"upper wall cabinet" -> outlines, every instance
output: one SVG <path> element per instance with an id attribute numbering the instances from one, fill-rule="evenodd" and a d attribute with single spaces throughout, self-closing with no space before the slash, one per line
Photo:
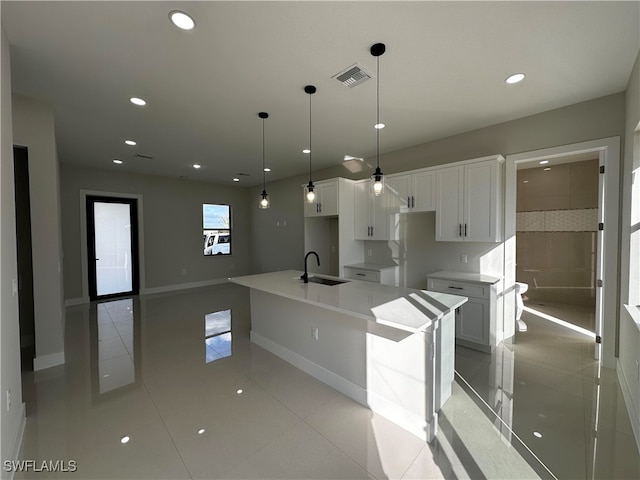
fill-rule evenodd
<path id="1" fill-rule="evenodd" d="M 444 241 L 501 242 L 501 221 L 502 203 L 501 199 L 502 183 L 502 165 L 504 158 L 499 155 L 460 163 L 450 167 L 436 169 L 436 240 Z"/>
<path id="2" fill-rule="evenodd" d="M 316 182 L 315 185 L 316 198 L 315 202 L 311 203 L 306 202 L 306 194 L 303 187 L 303 197 L 305 217 L 328 216 L 333 216 L 338 215 L 338 192 L 339 178 L 329 180 Z"/>
<path id="3" fill-rule="evenodd" d="M 423 169 L 411 172 L 395 175 L 388 175 L 386 181 L 386 189 L 388 192 L 388 208 L 390 213 L 426 212 L 431 211 L 435 211 L 436 205 L 436 169 Z"/>
<path id="4" fill-rule="evenodd" d="M 398 231 L 397 224 L 397 216 L 390 214 L 387 205 L 388 195 L 388 191 L 387 187 L 382 195 L 376 196 L 371 193 L 371 185 L 369 179 L 354 182 L 354 239 L 359 240 L 396 240 Z"/>

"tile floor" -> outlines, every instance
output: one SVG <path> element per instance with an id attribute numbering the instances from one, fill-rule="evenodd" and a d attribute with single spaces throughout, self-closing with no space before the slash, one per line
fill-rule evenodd
<path id="1" fill-rule="evenodd" d="M 66 316 L 66 365 L 25 375 L 23 396 L 27 405 L 27 423 L 21 455 L 22 460 L 75 462 L 76 472 L 17 472 L 14 478 L 158 478 L 271 478 L 276 479 L 339 478 L 609 478 L 640 478 L 640 462 L 614 373 L 602 370 L 598 389 L 595 380 L 599 371 L 589 357 L 590 342 L 530 317 L 528 333 L 490 355 L 458 347 L 455 365 L 461 375 L 441 413 L 439 434 L 433 444 L 426 443 L 250 342 L 248 292 L 243 287 L 227 284 L 204 289 L 127 299 L 68 308 Z M 593 418 L 598 418 L 598 438 L 591 436 Z M 231 319 L 231 333 L 226 326 L 227 310 Z"/>

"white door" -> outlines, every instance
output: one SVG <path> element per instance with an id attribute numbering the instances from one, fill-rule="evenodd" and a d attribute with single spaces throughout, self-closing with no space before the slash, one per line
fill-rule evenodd
<path id="1" fill-rule="evenodd" d="M 119 199 L 88 197 L 88 222 L 89 230 L 88 235 L 91 266 L 90 279 L 90 296 L 94 298 L 122 294 L 132 294 L 137 293 L 137 271 L 136 267 L 137 257 L 134 252 L 135 224 L 135 201 L 128 199 Z"/>

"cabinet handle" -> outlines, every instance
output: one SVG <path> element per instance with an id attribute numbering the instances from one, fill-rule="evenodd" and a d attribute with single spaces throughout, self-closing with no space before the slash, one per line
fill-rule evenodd
<path id="1" fill-rule="evenodd" d="M 369 227 L 371 228 L 371 235 L 373 238 L 374 234 L 374 226 Z"/>
<path id="2" fill-rule="evenodd" d="M 318 205 L 319 209 L 319 213 L 323 212 L 322 211 L 322 205 L 320 202 Z"/>
<path id="3" fill-rule="evenodd" d="M 407 207 L 410 208 L 411 208 L 411 203 L 410 196 L 408 196 L 407 199 Z"/>
<path id="4" fill-rule="evenodd" d="M 416 197 L 412 196 L 411 197 L 412 208 L 415 208 L 415 198 Z"/>
<path id="5" fill-rule="evenodd" d="M 462 237 L 462 224 L 459 224 L 459 236 Z"/>
<path id="6" fill-rule="evenodd" d="M 465 222 L 464 227 L 464 236 L 467 237 L 467 225 Z"/>
<path id="7" fill-rule="evenodd" d="M 464 288 L 463 287 L 449 286 L 448 287 L 449 289 L 464 290 Z"/>
<path id="8" fill-rule="evenodd" d="M 365 274 L 361 273 L 356 273 L 357 276 L 367 276 Z"/>

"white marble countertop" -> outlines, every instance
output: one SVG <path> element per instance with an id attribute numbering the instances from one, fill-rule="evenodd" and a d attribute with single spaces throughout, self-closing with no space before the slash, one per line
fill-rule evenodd
<path id="1" fill-rule="evenodd" d="M 344 265 L 345 268 L 355 268 L 364 270 L 375 271 L 379 272 L 386 269 L 395 268 L 399 267 L 396 265 L 386 265 L 371 263 L 359 263 L 357 264 Z"/>
<path id="2" fill-rule="evenodd" d="M 500 277 L 493 276 L 477 273 L 464 272 L 446 271 L 438 271 L 427 275 L 428 278 L 434 278 L 448 280 L 454 280 L 487 284 L 494 284 L 500 281 Z"/>
<path id="3" fill-rule="evenodd" d="M 347 280 L 342 284 L 330 286 L 316 283 L 304 284 L 300 279 L 301 271 L 288 270 L 276 272 L 230 278 L 231 282 L 261 291 L 325 308 L 411 333 L 419 332 L 431 326 L 433 322 L 466 302 L 466 297 L 422 290 L 403 288 L 356 280 Z M 332 279 L 337 278 L 325 275 L 309 275 Z"/>

